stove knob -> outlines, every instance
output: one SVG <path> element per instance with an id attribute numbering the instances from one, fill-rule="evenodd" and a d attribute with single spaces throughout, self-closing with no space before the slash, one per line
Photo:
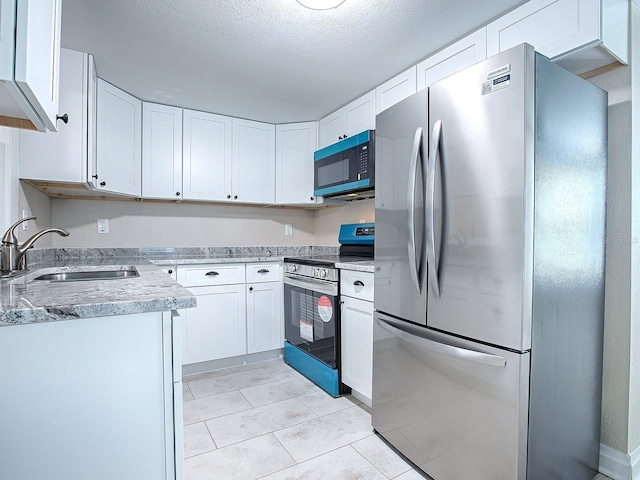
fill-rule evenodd
<path id="1" fill-rule="evenodd" d="M 320 273 L 320 277 L 322 278 L 326 278 L 327 276 L 327 270 L 325 269 L 321 269 L 319 273 Z"/>

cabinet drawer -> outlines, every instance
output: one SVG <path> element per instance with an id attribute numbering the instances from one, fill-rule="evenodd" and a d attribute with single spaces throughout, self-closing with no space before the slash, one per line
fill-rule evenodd
<path id="1" fill-rule="evenodd" d="M 246 279 L 247 283 L 263 282 L 280 281 L 280 263 L 255 263 L 255 264 L 246 264 Z"/>
<path id="2" fill-rule="evenodd" d="M 178 267 L 178 282 L 186 287 L 194 286 L 225 285 L 243 283 L 245 282 L 245 271 L 244 264 L 210 264 L 206 265 L 185 267 Z"/>
<path id="3" fill-rule="evenodd" d="M 345 270 L 341 270 L 340 274 L 341 276 L 340 292 L 341 294 L 368 301 L 373 301 L 374 283 L 374 274 L 369 272 L 364 272 Z"/>

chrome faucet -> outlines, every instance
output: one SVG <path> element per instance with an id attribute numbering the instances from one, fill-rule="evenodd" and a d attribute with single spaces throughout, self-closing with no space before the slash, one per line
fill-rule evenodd
<path id="1" fill-rule="evenodd" d="M 2 239 L 0 254 L 0 262 L 1 276 L 8 276 L 17 271 L 27 270 L 26 257 L 26 253 L 28 249 L 32 247 L 35 241 L 45 234 L 50 233 L 56 233 L 64 237 L 69 236 L 69 232 L 65 230 L 57 228 L 48 228 L 38 232 L 25 241 L 23 244 L 19 244 L 15 232 L 15 228 L 22 223 L 29 220 L 36 220 L 37 217 L 28 217 L 20 220 L 11 226 L 5 233 Z"/>

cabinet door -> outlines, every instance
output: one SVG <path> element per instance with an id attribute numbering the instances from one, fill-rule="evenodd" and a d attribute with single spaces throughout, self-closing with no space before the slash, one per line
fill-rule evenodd
<path id="1" fill-rule="evenodd" d="M 375 119 L 376 111 L 375 107 L 376 97 L 375 89 L 348 104 L 319 121 L 319 148 L 323 148 L 346 138 L 370 129 L 375 129 Z"/>
<path id="2" fill-rule="evenodd" d="M 341 353 L 342 381 L 368 399 L 372 397 L 373 335 L 373 303 L 341 295 L 342 304 L 341 317 Z"/>
<path id="3" fill-rule="evenodd" d="M 276 125 L 276 203 L 291 204 L 311 203 L 315 205 L 316 201 L 314 194 L 314 160 L 313 155 L 317 147 L 317 122 L 307 122 L 294 124 Z"/>
<path id="4" fill-rule="evenodd" d="M 491 56 L 525 42 L 534 46 L 535 50 L 552 59 L 573 50 L 599 38 L 600 34 L 600 0 L 531 0 L 520 7 L 501 17 L 487 26 L 487 55 Z"/>
<path id="5" fill-rule="evenodd" d="M 17 0 L 17 6 L 15 38 L 15 81 L 18 86 L 48 130 L 56 131 L 57 127 L 59 75 L 60 48 L 61 0 Z"/>
<path id="6" fill-rule="evenodd" d="M 69 121 L 67 124 L 60 122 L 57 133 L 44 133 L 25 130 L 20 130 L 20 177 L 25 179 L 77 183 L 85 183 L 87 178 L 88 146 L 88 137 L 89 65 L 94 60 L 88 54 L 61 48 L 60 59 L 59 106 L 60 112 L 68 114 Z"/>
<path id="7" fill-rule="evenodd" d="M 219 201 L 231 199 L 232 165 L 232 121 L 230 117 L 188 110 L 184 110 L 183 115 L 183 199 Z"/>
<path id="8" fill-rule="evenodd" d="M 244 284 L 207 287 L 196 287 L 188 289 L 197 297 L 197 307 L 180 311 L 183 318 L 183 331 L 182 340 L 184 365 L 240 355 L 247 353 L 246 342 L 246 296 Z"/>
<path id="9" fill-rule="evenodd" d="M 384 110 L 415 93 L 416 93 L 416 65 L 384 83 L 375 89 L 375 98 L 376 114 Z"/>
<path id="10" fill-rule="evenodd" d="M 232 200 L 244 203 L 275 203 L 275 125 L 233 118 L 233 149 Z"/>
<path id="11" fill-rule="evenodd" d="M 142 196 L 148 198 L 173 199 L 181 199 L 182 177 L 182 109 L 174 107 L 144 102 L 143 108 L 142 157 Z"/>
<path id="12" fill-rule="evenodd" d="M 318 147 L 322 148 L 335 143 L 344 138 L 343 136 L 346 134 L 346 113 L 344 109 L 341 109 L 323 118 L 319 122 L 319 142 Z"/>
<path id="13" fill-rule="evenodd" d="M 375 117 L 376 113 L 375 104 L 375 89 L 354 101 L 344 107 L 346 114 L 346 132 L 347 136 L 353 136 L 366 130 L 375 129 Z"/>
<path id="14" fill-rule="evenodd" d="M 252 353 L 282 348 L 284 344 L 284 326 L 282 316 L 282 307 L 283 301 L 280 282 L 260 283 L 247 284 L 247 352 Z"/>
<path id="15" fill-rule="evenodd" d="M 442 79 L 467 67 L 487 58 L 486 35 L 486 27 L 482 28 L 431 56 L 417 65 L 417 90 L 421 90 Z"/>
<path id="16" fill-rule="evenodd" d="M 97 121 L 97 131 L 96 135 L 97 151 L 96 166 L 97 182 L 96 189 L 126 195 L 141 196 L 141 102 L 134 97 L 98 78 Z"/>

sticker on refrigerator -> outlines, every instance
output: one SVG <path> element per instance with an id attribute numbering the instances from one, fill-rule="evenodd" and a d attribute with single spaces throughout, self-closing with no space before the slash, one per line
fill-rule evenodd
<path id="1" fill-rule="evenodd" d="M 333 315 L 333 308 L 330 300 L 327 296 L 323 295 L 318 299 L 318 313 L 321 318 L 325 323 L 330 321 Z"/>
<path id="2" fill-rule="evenodd" d="M 299 323 L 300 325 L 300 337 L 304 340 L 311 342 L 313 342 L 314 338 L 313 337 L 313 323 L 309 322 L 305 320 L 301 319 Z"/>
<path id="3" fill-rule="evenodd" d="M 510 86 L 510 74 L 507 74 L 489 81 L 482 83 L 482 96 L 493 92 Z"/>

